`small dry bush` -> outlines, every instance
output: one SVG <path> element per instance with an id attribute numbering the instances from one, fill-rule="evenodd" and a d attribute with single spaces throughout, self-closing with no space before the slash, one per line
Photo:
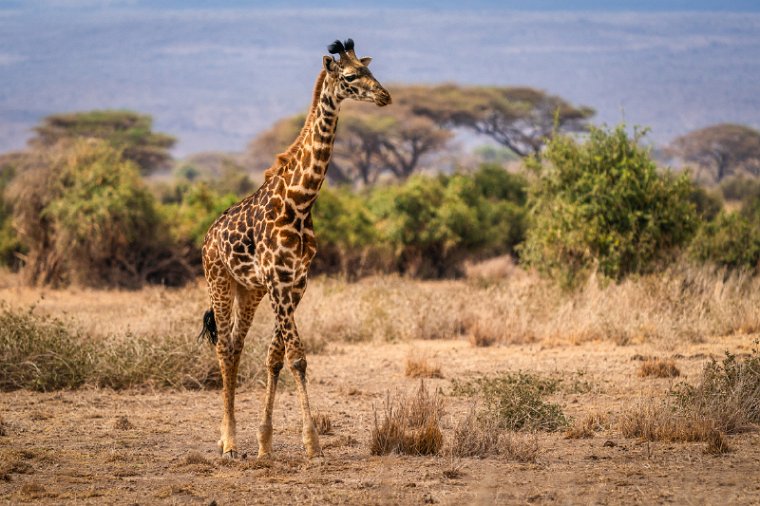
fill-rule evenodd
<path id="1" fill-rule="evenodd" d="M 212 349 L 201 345 L 193 335 L 163 336 L 123 334 L 93 338 L 83 335 L 72 323 L 36 313 L 31 309 L 15 310 L 0 305 L 0 389 L 5 391 L 23 388 L 41 391 L 76 388 L 86 384 L 117 389 L 142 386 L 193 388 L 215 388 L 221 385 L 218 363 Z M 242 382 L 258 377 L 264 369 L 262 363 L 264 354 L 253 351 L 255 358 L 242 359 L 238 379 Z"/>
<path id="2" fill-rule="evenodd" d="M 22 452 L 8 448 L 0 449 L 0 480 L 5 481 L 9 481 L 12 474 L 25 474 L 33 472 L 31 465 L 26 461 Z"/>
<path id="3" fill-rule="evenodd" d="M 716 455 L 730 450 L 724 435 L 737 433 L 757 426 L 760 422 L 760 353 L 756 347 L 749 356 L 740 358 L 728 352 L 722 361 L 713 360 L 706 365 L 696 386 L 683 383 L 675 387 L 668 398 L 660 402 L 649 401 L 623 416 L 620 423 L 620 429 L 625 437 L 639 437 L 654 441 L 702 441 L 707 443 L 706 452 Z"/>
<path id="4" fill-rule="evenodd" d="M 421 355 L 413 353 L 406 357 L 405 366 L 405 376 L 413 378 L 443 378 L 440 365 L 437 363 L 430 361 L 425 357 Z"/>
<path id="5" fill-rule="evenodd" d="M 593 437 L 595 433 L 609 428 L 609 421 L 608 416 L 602 413 L 595 412 L 586 415 L 583 419 L 574 421 L 572 425 L 565 431 L 565 439 L 580 439 Z"/>
<path id="6" fill-rule="evenodd" d="M 490 377 L 482 377 L 464 382 L 456 380 L 452 381 L 452 394 L 474 398 L 484 407 L 482 416 L 494 418 L 502 429 L 514 430 L 536 430 L 555 431 L 567 427 L 568 421 L 559 405 L 546 401 L 545 397 L 556 392 L 560 383 L 558 379 L 544 378 L 534 374 L 523 372 L 509 372 Z"/>
<path id="7" fill-rule="evenodd" d="M 0 389 L 5 391 L 23 388 L 42 391 L 63 388 L 76 388 L 85 383 L 92 365 L 91 349 L 87 345 L 83 336 L 71 329 L 69 324 L 59 319 L 34 315 L 33 308 L 23 311 L 14 311 L 4 304 L 0 308 Z"/>
<path id="8" fill-rule="evenodd" d="M 479 417 L 475 407 L 469 410 L 467 414 L 458 420 L 454 427 L 450 450 L 453 456 L 460 457 L 484 457 L 498 453 L 501 430 L 496 420 L 492 417 Z"/>
<path id="9" fill-rule="evenodd" d="M 684 411 L 710 420 L 715 428 L 729 434 L 741 432 L 760 423 L 760 352 L 757 341 L 750 356 L 740 358 L 728 352 L 722 361 L 713 360 L 706 365 L 696 386 L 684 383 L 676 387 L 673 392 L 679 407 Z"/>
<path id="10" fill-rule="evenodd" d="M 332 424 L 330 417 L 326 414 L 321 412 L 317 412 L 312 415 L 312 419 L 316 430 L 318 434 L 323 435 L 331 434 L 333 429 Z"/>
<path id="11" fill-rule="evenodd" d="M 639 377 L 646 377 L 653 376 L 657 378 L 670 378 L 680 376 L 680 372 L 673 359 L 648 358 L 643 361 L 639 368 L 638 373 Z"/>
<path id="12" fill-rule="evenodd" d="M 538 456 L 540 449 L 537 433 L 522 434 L 507 432 L 500 442 L 500 453 L 511 460 L 524 463 L 535 462 Z"/>
<path id="13" fill-rule="evenodd" d="M 443 435 L 440 428 L 440 422 L 443 412 L 443 403 L 437 392 L 432 394 L 428 392 L 422 380 L 415 396 L 398 396 L 392 399 L 388 395 L 386 399 L 382 422 L 378 420 L 378 413 L 375 411 L 375 421 L 370 440 L 370 452 L 374 455 L 385 455 L 391 453 L 397 453 L 413 455 L 434 455 L 439 453 L 443 445 Z"/>
<path id="14" fill-rule="evenodd" d="M 714 429 L 707 419 L 691 416 L 681 411 L 668 400 L 664 401 L 648 400 L 623 415 L 619 421 L 619 427 L 624 437 L 645 439 L 649 441 L 690 442 L 705 441 L 709 433 Z"/>

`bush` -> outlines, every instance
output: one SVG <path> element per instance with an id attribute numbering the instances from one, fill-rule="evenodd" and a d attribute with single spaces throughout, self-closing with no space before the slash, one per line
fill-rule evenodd
<path id="1" fill-rule="evenodd" d="M 691 244 L 689 249 L 690 255 L 698 261 L 709 262 L 732 268 L 745 268 L 756 269 L 760 260 L 760 227 L 740 214 L 723 212 L 713 221 L 703 224 Z"/>
<path id="2" fill-rule="evenodd" d="M 221 377 L 215 353 L 210 348 L 202 347 L 193 336 L 184 335 L 164 336 L 112 335 L 96 340 L 84 335 L 72 324 L 59 319 L 35 314 L 32 307 L 26 310 L 14 310 L 0 305 L 0 391 L 6 391 L 24 388 L 39 391 L 76 388 L 87 385 L 120 389 L 142 386 L 191 388 L 221 388 Z M 258 346 L 243 352 L 249 356 L 242 359 L 238 378 L 239 382 L 261 378 L 265 354 Z"/>
<path id="3" fill-rule="evenodd" d="M 440 428 L 440 421 L 443 410 L 442 402 L 437 393 L 429 394 L 422 381 L 414 397 L 400 396 L 393 399 L 387 397 L 382 421 L 379 420 L 376 412 L 370 440 L 370 452 L 374 455 L 385 455 L 391 453 L 397 453 L 415 455 L 434 455 L 439 453 L 443 445 L 443 435 Z"/>
<path id="4" fill-rule="evenodd" d="M 521 258 L 542 272 L 567 284 L 574 284 L 586 273 L 595 268 L 604 275 L 617 280 L 629 274 L 651 271 L 674 254 L 692 235 L 696 227 L 695 206 L 688 200 L 692 187 L 686 175 L 660 174 L 647 151 L 638 144 L 644 134 L 637 131 L 631 139 L 622 125 L 613 130 L 592 129 L 587 141 L 582 144 L 570 137 L 557 136 L 549 143 L 542 159 L 532 158 L 527 164 L 537 177 L 530 190 L 528 203 L 531 223 L 521 250 Z"/>
<path id="5" fill-rule="evenodd" d="M 80 334 L 74 331 L 62 320 L 34 315 L 32 309 L 20 312 L 13 311 L 4 305 L 0 309 L 0 390 L 5 391 L 23 388 L 41 391 L 79 387 L 84 383 L 93 366 L 90 350 Z"/>
<path id="6" fill-rule="evenodd" d="M 684 383 L 677 387 L 674 392 L 682 409 L 698 417 L 709 419 L 713 427 L 723 432 L 734 433 L 744 430 L 753 425 L 760 424 L 760 351 L 756 340 L 755 348 L 749 356 L 740 358 L 727 352 L 725 358 L 719 362 L 714 359 L 705 366 L 698 384 L 694 386 Z"/>
<path id="7" fill-rule="evenodd" d="M 176 285 L 188 280 L 192 272 L 177 258 L 152 196 L 142 182 L 138 167 L 104 141 L 83 140 L 60 146 L 44 153 L 45 160 L 40 166 L 25 172 L 14 180 L 11 193 L 14 200 L 14 221 L 21 244 L 29 250 L 22 270 L 31 283 L 61 285 L 73 282 L 93 286 L 101 285 L 135 287 L 145 282 L 154 282 Z"/>
<path id="8" fill-rule="evenodd" d="M 556 431 L 566 426 L 568 422 L 559 405 L 545 401 L 544 397 L 555 392 L 559 384 L 558 380 L 542 378 L 530 373 L 519 372 L 515 373 L 505 373 L 492 377 L 483 377 L 465 382 L 453 381 L 452 394 L 475 397 L 481 401 L 484 407 L 483 417 L 494 419 L 501 428 L 512 430 L 539 430 Z"/>
<path id="9" fill-rule="evenodd" d="M 418 175 L 411 178 L 403 185 L 375 190 L 370 197 L 369 206 L 376 218 L 380 238 L 392 246 L 396 254 L 399 271 L 426 277 L 441 277 L 460 273 L 462 262 L 466 256 L 491 256 L 514 251 L 515 246 L 522 241 L 524 233 L 523 183 L 522 179 L 490 166 L 485 166 L 472 175 L 457 174 L 432 177 Z"/>
<path id="10" fill-rule="evenodd" d="M 313 209 L 313 222 L 319 245 L 319 250 L 314 263 L 315 272 L 338 272 L 347 277 L 360 276 L 366 270 L 382 265 L 388 254 L 379 240 L 377 231 L 374 226 L 374 217 L 367 207 L 365 198 L 361 195 L 344 188 L 333 189 L 328 187 L 323 187 Z"/>

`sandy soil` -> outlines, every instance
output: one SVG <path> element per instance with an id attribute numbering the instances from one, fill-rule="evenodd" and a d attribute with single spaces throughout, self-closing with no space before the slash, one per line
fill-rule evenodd
<path id="1" fill-rule="evenodd" d="M 718 357 L 727 349 L 743 353 L 752 345 L 749 339 L 733 338 L 725 341 L 690 345 L 676 353 L 647 345 L 619 346 L 609 343 L 546 347 L 533 345 L 474 348 L 462 341 L 423 341 L 391 344 L 336 344 L 309 359 L 313 407 L 331 417 L 333 433 L 323 436 L 324 462 L 307 462 L 300 441 L 298 401 L 290 380 L 280 389 L 275 412 L 274 460 L 267 462 L 256 461 L 256 431 L 263 392 L 261 385 L 243 386 L 237 400 L 239 445 L 247 458 L 228 463 L 216 454 L 221 402 L 219 391 L 110 391 L 89 389 L 44 394 L 21 391 L 0 394 L 0 408 L 6 434 L 0 437 L 0 456 L 8 474 L 0 483 L 0 503 L 169 504 L 365 504 L 759 504 L 760 498 L 760 434 L 750 433 L 728 437 L 733 451 L 721 457 L 704 454 L 704 443 L 650 443 L 624 438 L 613 428 L 590 439 L 568 440 L 560 433 L 539 433 L 540 455 L 534 464 L 515 463 L 502 458 L 454 459 L 449 457 L 371 456 L 367 447 L 375 408 L 381 407 L 387 392 L 412 391 L 420 381 L 404 377 L 404 360 L 413 351 L 439 363 L 445 378 L 426 380 L 428 385 L 449 392 L 452 378 L 465 378 L 496 371 L 522 369 L 564 376 L 566 386 L 578 381 L 591 388 L 565 388 L 555 398 L 573 418 L 596 411 L 615 417 L 644 397 L 661 396 L 673 382 L 696 377 L 710 355 Z M 683 376 L 677 380 L 638 378 L 636 355 L 674 356 Z M 466 410 L 466 401 L 445 394 L 447 414 L 444 420 L 444 436 L 450 437 L 454 420 Z"/>

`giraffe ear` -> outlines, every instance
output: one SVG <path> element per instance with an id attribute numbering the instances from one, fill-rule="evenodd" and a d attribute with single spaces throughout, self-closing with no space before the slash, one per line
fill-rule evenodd
<path id="1" fill-rule="evenodd" d="M 330 56 L 323 56 L 323 65 L 325 70 L 330 74 L 336 74 L 338 71 L 338 65 L 336 61 Z"/>
<path id="2" fill-rule="evenodd" d="M 364 57 L 360 59 L 360 62 L 365 66 L 369 66 L 369 65 L 372 60 L 372 58 L 370 57 Z"/>

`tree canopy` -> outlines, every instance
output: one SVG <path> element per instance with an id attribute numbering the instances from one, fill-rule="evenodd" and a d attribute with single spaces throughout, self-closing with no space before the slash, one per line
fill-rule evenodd
<path id="1" fill-rule="evenodd" d="M 729 124 L 719 124 L 693 131 L 677 138 L 670 144 L 667 151 L 671 156 L 679 158 L 685 162 L 697 164 L 701 172 L 707 169 L 713 182 L 720 182 L 729 176 L 744 173 L 755 176 L 760 176 L 760 132 L 745 125 Z"/>
<path id="2" fill-rule="evenodd" d="M 337 182 L 359 181 L 366 185 L 372 184 L 383 174 L 389 174 L 402 181 L 424 166 L 430 156 L 445 149 L 456 128 L 467 128 L 490 137 L 519 156 L 538 153 L 556 131 L 572 132 L 585 130 L 593 112 L 590 108 L 573 106 L 561 98 L 530 88 L 488 87 L 443 85 L 439 86 L 391 86 L 390 90 L 394 100 L 394 107 L 379 109 L 369 104 L 345 103 L 343 107 L 328 177 Z M 252 141 L 248 148 L 248 159 L 256 170 L 265 168 L 296 138 L 306 116 L 299 114 L 279 121 Z"/>
<path id="3" fill-rule="evenodd" d="M 436 86 L 411 86 L 401 87 L 393 94 L 396 103 L 409 107 L 415 115 L 427 117 L 444 126 L 451 127 L 464 127 L 490 137 L 520 156 L 525 156 L 538 153 L 555 132 L 577 132 L 587 129 L 587 121 L 595 112 L 589 107 L 576 107 L 563 99 L 533 88 L 525 87 L 466 86 L 445 84 Z"/>
<path id="4" fill-rule="evenodd" d="M 29 142 L 34 147 L 47 147 L 52 146 L 63 140 L 74 140 L 84 138 L 96 138 L 105 140 L 112 147 L 122 152 L 125 159 L 133 161 L 140 169 L 141 173 L 146 174 L 169 167 L 172 159 L 169 150 L 174 146 L 176 139 L 169 135 L 152 131 L 152 120 L 150 116 L 122 110 L 97 110 L 93 111 L 51 115 L 43 119 L 42 123 L 34 129 L 37 135 Z"/>

